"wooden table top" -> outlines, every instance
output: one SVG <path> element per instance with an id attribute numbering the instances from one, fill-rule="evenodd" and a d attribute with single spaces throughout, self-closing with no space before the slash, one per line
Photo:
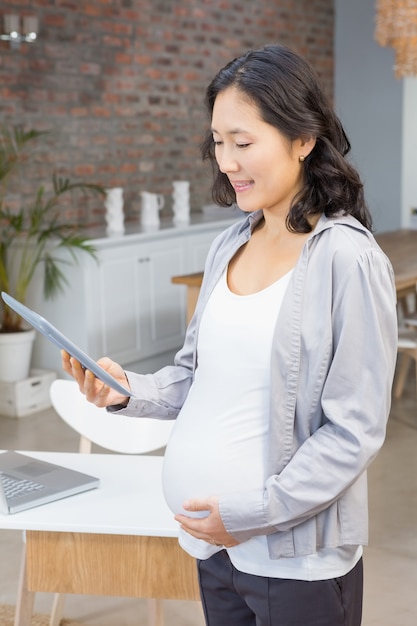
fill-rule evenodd
<path id="1" fill-rule="evenodd" d="M 375 235 L 376 240 L 391 261 L 394 271 L 397 291 L 410 290 L 415 289 L 417 282 L 417 230 L 405 229 L 384 232 Z"/>
<path id="2" fill-rule="evenodd" d="M 177 284 L 182 284 L 188 287 L 200 287 L 202 280 L 203 276 L 203 272 L 194 273 L 185 275 L 180 275 L 172 277 L 171 282 Z"/>
<path id="3" fill-rule="evenodd" d="M 397 291 L 414 290 L 417 283 L 417 230 L 407 229 L 399 229 L 401 230 L 383 232 L 375 235 L 376 240 L 391 261 L 394 271 Z M 183 284 L 189 287 L 199 287 L 202 283 L 203 271 L 191 274 L 173 277 L 172 282 L 178 284 Z"/>

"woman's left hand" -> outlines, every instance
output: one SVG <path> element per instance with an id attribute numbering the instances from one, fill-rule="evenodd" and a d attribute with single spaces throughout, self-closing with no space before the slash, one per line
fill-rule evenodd
<path id="1" fill-rule="evenodd" d="M 181 528 L 196 538 L 201 539 L 211 544 L 227 547 L 233 547 L 239 543 L 227 532 L 221 518 L 219 511 L 218 498 L 214 496 L 204 499 L 194 499 L 184 502 L 183 507 L 186 511 L 195 512 L 200 511 L 209 512 L 208 516 L 201 518 L 189 517 L 178 513 L 174 518 L 181 524 Z"/>

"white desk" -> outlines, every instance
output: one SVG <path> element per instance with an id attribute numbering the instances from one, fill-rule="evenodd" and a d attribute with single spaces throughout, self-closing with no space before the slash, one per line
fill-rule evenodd
<path id="1" fill-rule="evenodd" d="M 31 622 L 34 591 L 192 600 L 199 600 L 199 595 L 195 562 L 179 547 L 177 539 L 178 526 L 164 500 L 161 487 L 162 457 L 129 455 L 25 452 L 34 457 L 70 467 L 100 477 L 100 488 L 13 515 L 0 515 L 0 529 L 20 529 L 26 531 L 26 565 L 24 577 L 24 587 L 28 592 L 17 612 L 16 626 L 28 626 Z"/>

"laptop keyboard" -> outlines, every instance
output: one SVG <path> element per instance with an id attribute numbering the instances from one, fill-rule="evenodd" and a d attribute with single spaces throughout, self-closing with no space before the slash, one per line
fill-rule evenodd
<path id="1" fill-rule="evenodd" d="M 42 490 L 44 487 L 44 485 L 28 479 L 17 478 L 6 473 L 2 472 L 1 477 L 2 482 L 4 491 L 7 499 L 17 498 L 25 495 L 32 492 Z"/>

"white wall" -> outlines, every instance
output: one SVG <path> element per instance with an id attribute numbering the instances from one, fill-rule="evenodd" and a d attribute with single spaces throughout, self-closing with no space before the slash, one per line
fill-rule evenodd
<path id="1" fill-rule="evenodd" d="M 335 105 L 352 145 L 351 158 L 360 172 L 365 185 L 366 198 L 374 220 L 375 231 L 385 231 L 407 226 L 406 215 L 403 206 L 403 187 L 406 183 L 402 175 L 409 177 L 408 168 L 404 167 L 403 159 L 409 159 L 411 148 L 403 146 L 403 136 L 408 133 L 403 127 L 405 110 L 408 124 L 413 116 L 416 124 L 417 107 L 415 103 L 404 104 L 404 81 L 395 79 L 393 71 L 394 53 L 391 48 L 382 48 L 374 40 L 375 0 L 335 0 Z M 415 97 L 414 91 L 410 89 L 406 96 Z M 416 155 L 412 161 L 417 162 Z M 413 150 L 417 154 L 415 144 Z"/>
<path id="2" fill-rule="evenodd" d="M 413 215 L 410 213 L 412 208 L 417 210 L 417 78 L 406 78 L 404 83 L 403 117 L 402 158 L 403 165 L 402 188 L 402 210 L 403 226 L 417 229 L 417 213 Z"/>

